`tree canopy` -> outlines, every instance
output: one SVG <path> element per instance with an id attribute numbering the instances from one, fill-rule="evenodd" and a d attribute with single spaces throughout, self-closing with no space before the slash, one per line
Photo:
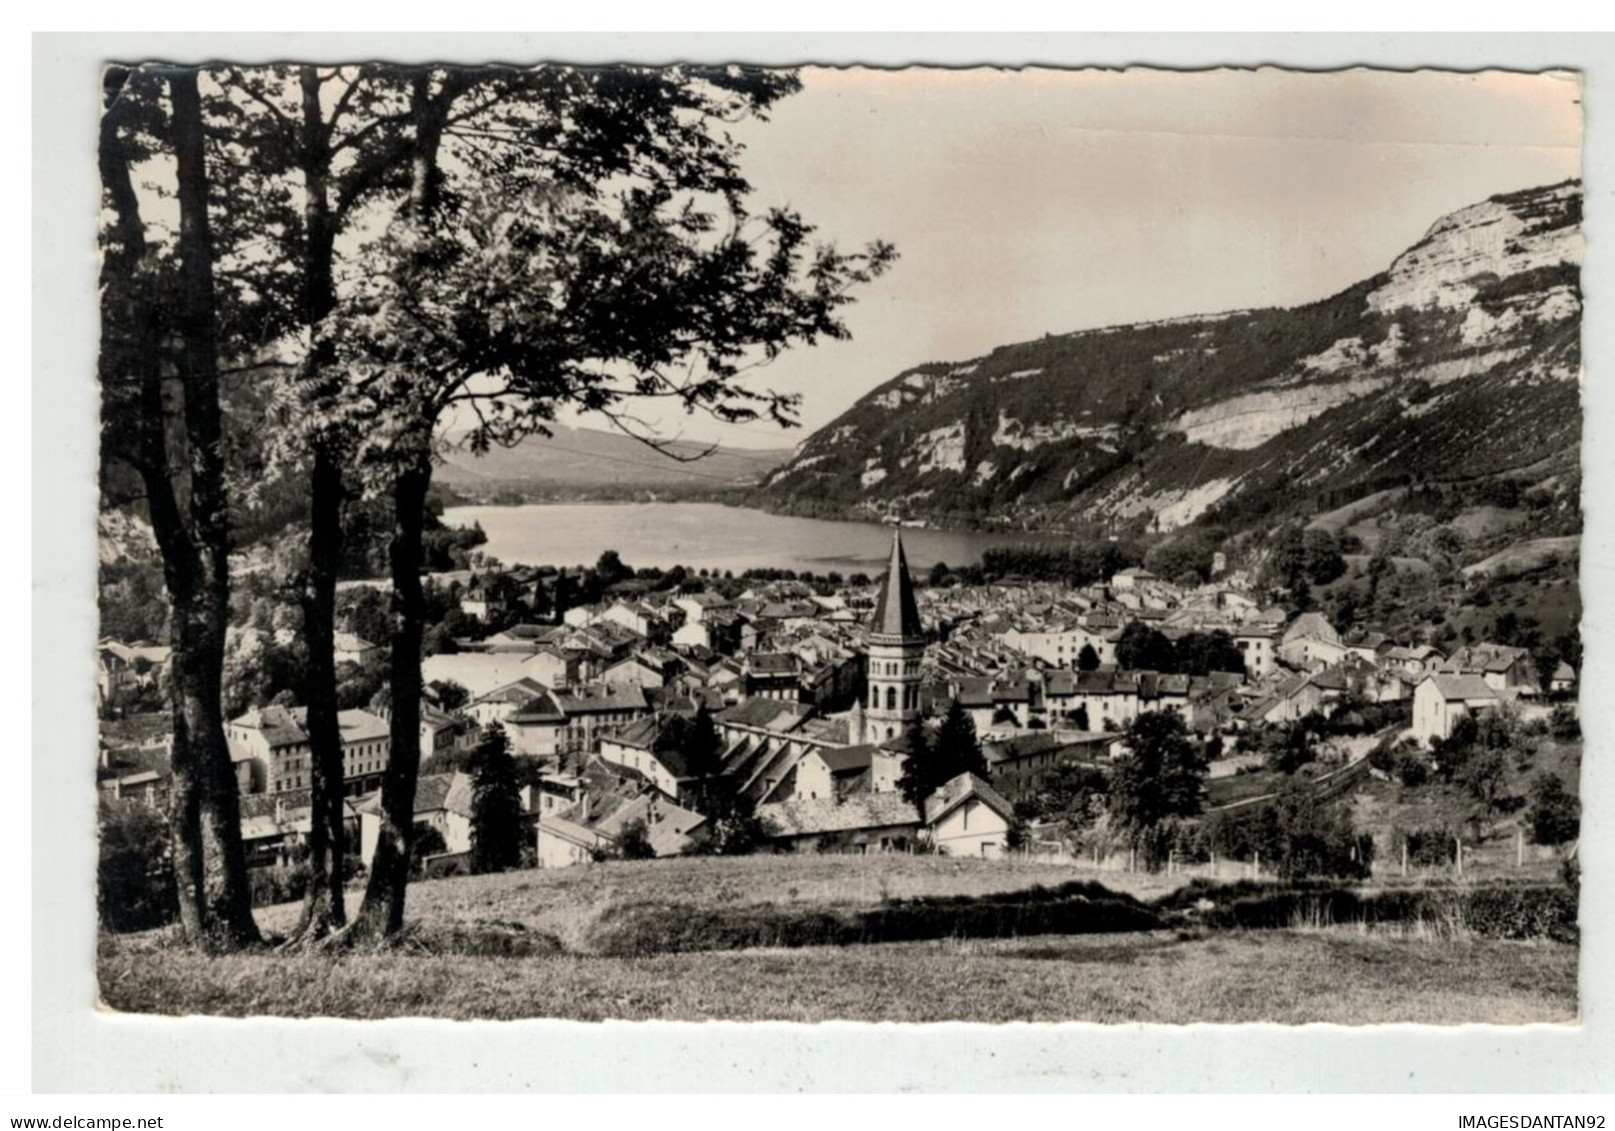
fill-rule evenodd
<path id="1" fill-rule="evenodd" d="M 1111 814 L 1114 822 L 1136 845 L 1147 843 L 1147 834 L 1171 818 L 1195 817 L 1202 809 L 1202 789 L 1207 768 L 1202 749 L 1190 738 L 1182 718 L 1174 712 L 1157 711 L 1140 714 L 1126 729 L 1128 753 L 1117 760 L 1111 782 Z"/>

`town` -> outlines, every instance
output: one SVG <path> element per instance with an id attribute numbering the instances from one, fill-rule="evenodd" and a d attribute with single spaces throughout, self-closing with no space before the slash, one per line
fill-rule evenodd
<path id="1" fill-rule="evenodd" d="M 1137 843 L 1106 827 L 1108 779 L 1142 717 L 1169 715 L 1197 755 L 1206 784 L 1183 814 L 1209 817 L 1250 808 L 1273 766 L 1305 771 L 1308 788 L 1335 797 L 1364 774 L 1398 774 L 1489 715 L 1572 728 L 1576 672 L 1562 660 L 1545 673 L 1529 648 L 1481 640 L 1446 651 L 1359 628 L 1343 635 L 1321 611 L 1290 612 L 1217 555 L 1209 582 L 1188 587 L 1132 565 L 1084 587 L 1007 577 L 970 585 L 939 566 L 918 585 L 896 528 L 889 560 L 876 578 L 704 578 L 678 570 L 643 578 L 608 552 L 589 574 L 597 599 L 568 606 L 568 592 L 586 588 L 561 569 L 506 568 L 479 556 L 477 568 L 436 576 L 458 633 L 425 660 L 415 868 L 429 878 L 468 871 L 473 819 L 469 755 L 497 728 L 519 768 L 524 864 L 553 869 L 621 858 L 738 851 L 926 852 L 991 859 L 1015 853 L 1138 864 Z M 242 800 L 242 838 L 255 874 L 296 864 L 310 826 L 310 749 L 303 710 L 283 687 L 228 721 L 227 735 Z M 105 804 L 161 809 L 168 804 L 165 727 L 130 728 L 129 711 L 162 682 L 167 648 L 103 640 L 98 694 L 105 722 L 98 780 Z M 385 690 L 341 712 L 348 840 L 356 871 L 375 851 L 379 789 L 391 755 Z M 363 584 L 348 586 L 350 617 L 337 635 L 337 662 L 349 674 L 376 667 L 385 649 L 355 631 L 383 594 Z M 1169 850 L 1180 867 L 1216 856 L 1216 843 L 1179 837 Z M 287 899 L 296 888 L 265 884 L 263 891 Z"/>

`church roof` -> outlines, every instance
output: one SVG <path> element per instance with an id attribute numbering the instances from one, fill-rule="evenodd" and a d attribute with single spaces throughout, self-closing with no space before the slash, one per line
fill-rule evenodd
<path id="1" fill-rule="evenodd" d="M 891 637 L 923 638 L 923 630 L 899 530 L 894 532 L 892 552 L 887 572 L 881 583 L 869 627 L 872 634 Z"/>

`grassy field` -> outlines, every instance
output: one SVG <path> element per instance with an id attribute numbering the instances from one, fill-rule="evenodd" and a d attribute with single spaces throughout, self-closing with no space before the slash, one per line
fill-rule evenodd
<path id="1" fill-rule="evenodd" d="M 212 958 L 172 946 L 163 932 L 106 938 L 99 961 L 103 1000 L 113 1010 L 178 1014 L 471 1018 L 885 1020 L 1059 1021 L 1429 1023 L 1571 1021 L 1576 1016 L 1576 947 L 1543 942 L 1509 942 L 1437 935 L 1414 928 L 1371 932 L 1349 927 L 1263 931 L 1176 931 L 659 954 L 623 959 L 587 953 L 590 929 L 608 909 L 648 902 L 676 905 L 875 905 L 888 898 L 993 894 L 1095 876 L 1082 868 L 905 856 L 884 858 L 804 857 L 665 861 L 432 881 L 411 887 L 412 940 L 393 950 L 284 954 L 269 950 Z M 1101 881 L 1145 898 L 1164 894 L 1177 880 L 1106 872 Z M 490 955 L 480 943 L 490 936 L 544 941 L 516 956 Z M 267 930 L 286 929 L 296 909 L 282 906 L 259 914 Z"/>
<path id="2" fill-rule="evenodd" d="M 184 1014 L 510 1019 L 643 1020 L 775 1019 L 786 1020 L 1197 1022 L 1505 1023 L 1573 1021 L 1576 1013 L 1576 950 L 1550 943 L 1442 942 L 1341 931 L 1235 932 L 1185 940 L 1166 933 L 769 950 L 610 959 L 566 955 L 528 958 L 374 955 L 280 957 L 264 954 L 219 958 L 119 949 L 102 960 L 105 1003 L 119 1010 Z"/>
<path id="3" fill-rule="evenodd" d="M 887 899 L 956 895 L 977 896 L 1096 877 L 1114 890 L 1148 899 L 1179 887 L 1182 879 L 1150 874 L 1103 873 L 1073 866 L 1011 859 L 999 861 L 896 854 L 855 859 L 834 855 L 670 859 L 639 864 L 627 863 L 425 881 L 409 887 L 409 917 L 436 925 L 493 921 L 521 923 L 527 930 L 553 934 L 569 950 L 584 949 L 588 932 L 605 910 L 631 903 L 655 902 L 719 908 L 769 902 L 815 905 L 873 905 Z M 297 905 L 261 909 L 256 918 L 266 931 L 285 934 L 296 921 Z"/>

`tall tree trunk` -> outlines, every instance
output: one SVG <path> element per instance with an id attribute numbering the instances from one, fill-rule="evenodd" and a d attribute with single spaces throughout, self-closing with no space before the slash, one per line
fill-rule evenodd
<path id="1" fill-rule="evenodd" d="M 142 476 L 176 626 L 189 616 L 192 550 L 170 476 L 156 303 L 152 301 L 145 234 L 121 129 L 132 128 L 133 75 L 122 71 L 108 74 L 107 103 L 100 127 L 99 166 L 111 219 L 103 241 L 102 280 L 102 338 L 98 369 L 103 388 L 104 449 L 129 463 Z M 187 720 L 178 697 L 172 698 L 171 788 L 169 830 L 181 928 L 189 941 L 200 943 L 205 938 L 199 793 Z"/>
<path id="2" fill-rule="evenodd" d="M 420 761 L 421 654 L 424 637 L 424 602 L 421 575 L 425 500 L 431 477 L 430 450 L 427 446 L 416 464 L 400 473 L 394 481 L 395 530 L 390 562 L 395 624 L 391 647 L 391 687 L 390 754 L 382 786 L 380 829 L 363 903 L 350 932 L 354 937 L 374 938 L 394 934 L 402 928 L 412 849 L 414 808 Z"/>
<path id="3" fill-rule="evenodd" d="M 418 433 L 396 438 L 401 461 L 393 486 L 395 532 L 390 557 L 395 625 L 391 648 L 391 683 L 390 755 L 382 789 L 382 823 L 363 903 L 348 935 L 364 939 L 394 934 L 402 929 L 413 838 L 413 813 L 420 766 L 420 713 L 424 604 L 421 582 L 425 502 L 432 475 L 431 452 L 436 413 L 423 411 Z M 437 159 L 448 111 L 458 88 L 453 78 L 434 96 L 431 90 L 431 68 L 422 68 L 413 78 L 412 107 L 416 136 L 411 161 L 411 186 L 407 215 L 418 231 L 425 233 L 431 221 L 439 188 Z"/>
<path id="4" fill-rule="evenodd" d="M 337 437 L 316 433 L 310 491 L 310 566 L 302 602 L 308 660 L 304 689 L 311 754 L 311 824 L 309 840 L 309 884 L 295 939 L 318 939 L 345 922 L 343 864 L 345 849 L 343 794 L 344 765 L 339 723 L 334 648 L 336 585 L 341 553 L 344 483 Z M 316 67 L 304 66 L 298 71 L 303 105 L 299 149 L 305 184 L 305 262 L 303 266 L 303 317 L 311 335 L 300 383 L 306 397 L 316 404 L 331 391 L 321 387 L 328 378 L 332 352 L 322 340 L 320 325 L 336 306 L 333 277 L 334 221 L 330 207 L 330 131 L 324 120 Z"/>
<path id="5" fill-rule="evenodd" d="M 224 732 L 221 701 L 224 642 L 229 613 L 229 528 L 218 370 L 219 353 L 205 146 L 196 69 L 174 69 L 169 77 L 179 213 L 181 371 L 195 586 L 186 608 L 176 607 L 174 686 L 187 731 L 187 751 L 201 822 L 204 930 L 215 944 L 239 946 L 260 938 L 252 916 L 241 835 L 238 787 Z"/>

